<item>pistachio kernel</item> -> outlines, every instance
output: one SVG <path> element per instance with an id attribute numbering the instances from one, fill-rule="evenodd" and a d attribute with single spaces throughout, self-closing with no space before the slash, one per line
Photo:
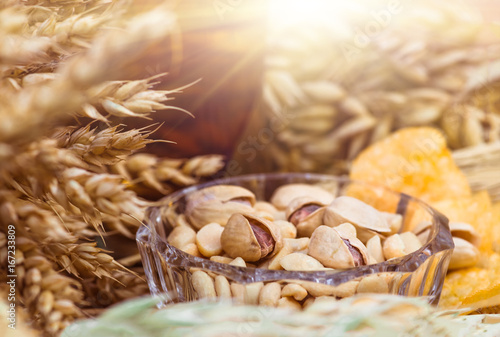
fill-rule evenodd
<path id="1" fill-rule="evenodd" d="M 266 231 L 266 230 L 262 228 L 252 219 L 253 220 L 249 220 L 249 223 L 254 234 L 260 246 L 261 252 L 261 258 L 263 258 L 270 254 L 273 250 L 274 249 L 275 241 L 270 233 Z"/>
<path id="2" fill-rule="evenodd" d="M 320 205 L 312 204 L 308 205 L 306 205 L 300 208 L 290 215 L 289 220 L 292 223 L 296 226 L 304 219 L 309 215 L 311 214 L 321 207 Z"/>

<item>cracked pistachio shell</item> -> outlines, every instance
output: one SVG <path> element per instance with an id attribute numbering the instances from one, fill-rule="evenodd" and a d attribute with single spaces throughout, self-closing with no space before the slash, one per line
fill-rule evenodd
<path id="1" fill-rule="evenodd" d="M 457 222 L 450 222 L 449 225 L 452 236 L 455 237 L 460 238 L 471 243 L 472 244 L 477 247 L 479 246 L 481 239 L 478 233 L 473 226 L 467 223 Z"/>
<path id="2" fill-rule="evenodd" d="M 210 223 L 217 223 L 222 226 L 225 226 L 232 214 L 237 213 L 248 213 L 253 212 L 252 207 L 242 203 L 236 202 L 223 202 L 216 199 L 212 199 L 198 204 L 195 208 L 186 208 L 186 215 L 193 227 L 198 230 Z"/>
<path id="3" fill-rule="evenodd" d="M 391 230 L 390 233 L 393 234 L 398 233 L 402 227 L 403 219 L 402 215 L 394 213 L 384 212 L 380 212 L 380 213 L 386 220 Z"/>
<path id="4" fill-rule="evenodd" d="M 194 192 L 187 196 L 187 200 L 185 213 L 187 218 L 194 228 L 199 229 L 209 223 L 217 223 L 224 226 L 231 215 L 235 213 L 252 212 L 252 207 L 255 203 L 255 197 L 252 192 L 242 187 L 229 185 L 214 185 Z"/>
<path id="5" fill-rule="evenodd" d="M 315 198 L 307 196 L 305 197 L 299 197 L 294 199 L 286 209 L 286 218 L 295 225 L 297 229 L 297 237 L 310 237 L 316 228 L 323 224 L 323 216 L 325 204 L 322 203 Z"/>
<path id="6" fill-rule="evenodd" d="M 382 245 L 380 237 L 377 235 L 375 235 L 367 241 L 366 247 L 369 254 L 369 255 L 373 257 L 376 263 L 380 263 L 385 261 L 385 258 L 384 258 Z"/>
<path id="7" fill-rule="evenodd" d="M 347 222 L 345 223 L 343 223 L 333 228 L 339 233 L 339 234 L 341 237 L 345 239 L 350 238 L 356 238 L 357 236 L 356 228 L 351 224 Z"/>
<path id="8" fill-rule="evenodd" d="M 355 238 L 351 238 L 344 240 L 339 233 L 333 228 L 326 226 L 319 226 L 313 233 L 310 240 L 308 251 L 308 255 L 312 256 L 326 267 L 337 269 L 342 269 L 351 268 L 361 264 L 363 265 L 368 262 L 368 258 L 365 247 L 362 251 L 358 247 L 364 246 L 360 241 Z M 353 246 L 359 255 L 356 259 L 353 255 L 352 248 Z M 347 240 L 352 247 L 350 248 L 346 242 Z"/>
<path id="9" fill-rule="evenodd" d="M 357 234 L 356 229 L 352 224 L 348 223 L 344 223 L 334 228 L 338 233 L 350 250 L 350 251 L 354 258 L 360 260 L 358 263 L 360 265 L 365 265 L 369 263 L 369 257 L 367 249 L 365 245 L 357 238 Z"/>
<path id="10" fill-rule="evenodd" d="M 453 237 L 453 241 L 455 246 L 450 260 L 449 267 L 450 270 L 475 266 L 479 260 L 480 253 L 478 249 L 474 245 L 467 241 L 463 239 L 457 237 Z"/>
<path id="11" fill-rule="evenodd" d="M 240 257 L 247 262 L 254 262 L 266 257 L 271 257 L 277 253 L 283 245 L 280 230 L 273 223 L 265 219 L 248 214 L 235 213 L 229 218 L 221 236 L 221 242 L 223 250 L 230 256 L 234 258 Z M 260 232 L 256 235 L 257 230 Z"/>
<path id="12" fill-rule="evenodd" d="M 292 201 L 293 200 L 299 197 L 310 197 L 321 203 L 326 205 L 331 203 L 335 197 L 331 193 L 320 187 L 312 185 L 306 184 L 288 184 L 282 186 L 275 190 L 270 200 L 270 201 L 277 209 L 281 210 L 285 210 Z"/>
<path id="13" fill-rule="evenodd" d="M 286 216 L 288 220 L 294 213 L 307 206 L 315 206 L 319 208 L 326 205 L 316 198 L 311 196 L 301 196 L 303 197 L 298 197 L 292 200 L 286 208 Z"/>
<path id="14" fill-rule="evenodd" d="M 215 199 L 219 200 L 223 202 L 234 201 L 245 203 L 251 206 L 255 205 L 256 200 L 255 195 L 249 190 L 245 188 L 239 186 L 231 185 L 213 185 L 215 186 L 210 186 L 197 191 L 195 191 L 187 196 L 187 201 L 188 203 L 192 202 L 196 203 L 205 200 Z"/>
<path id="15" fill-rule="evenodd" d="M 346 222 L 353 224 L 357 230 L 359 239 L 364 242 L 365 242 L 372 237 L 374 233 L 382 234 L 391 232 L 388 222 L 380 212 L 371 206 L 355 198 L 347 196 L 342 196 L 337 198 L 328 206 L 326 208 L 323 219 L 324 224 L 330 227 L 334 227 Z"/>
<path id="16" fill-rule="evenodd" d="M 324 207 L 320 209 L 311 214 L 297 225 L 297 237 L 310 237 L 316 228 L 323 225 L 323 216 L 325 208 Z"/>

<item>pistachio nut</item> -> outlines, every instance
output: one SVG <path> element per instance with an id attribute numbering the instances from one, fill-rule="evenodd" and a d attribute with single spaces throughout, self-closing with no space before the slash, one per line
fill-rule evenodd
<path id="1" fill-rule="evenodd" d="M 449 265 L 449 269 L 456 269 L 474 266 L 479 260 L 480 253 L 478 249 L 474 245 L 467 241 L 461 238 L 453 237 L 453 241 L 455 246 L 451 257 Z"/>
<path id="2" fill-rule="evenodd" d="M 467 223 L 457 222 L 450 222 L 449 225 L 452 236 L 455 237 L 460 238 L 471 243 L 472 244 L 477 247 L 479 246 L 481 239 L 478 233 L 473 226 Z"/>
<path id="3" fill-rule="evenodd" d="M 347 196 L 339 196 L 330 205 L 326 207 L 323 218 L 323 221 L 326 226 L 334 227 L 346 222 L 353 224 L 357 230 L 358 238 L 363 242 L 365 242 L 375 234 L 381 234 L 390 233 L 391 229 L 388 223 L 378 210 L 358 199 Z"/>
<path id="4" fill-rule="evenodd" d="M 357 237 L 357 232 L 355 227 L 351 224 L 347 222 L 334 227 L 341 237 L 346 238 L 350 238 Z"/>
<path id="5" fill-rule="evenodd" d="M 253 193 L 246 189 L 238 186 L 226 185 L 218 185 L 205 188 L 201 190 L 194 192 L 187 197 L 186 208 L 185 213 L 188 220 L 195 229 L 199 229 L 208 224 L 214 222 L 224 226 L 229 218 L 234 213 L 250 213 L 254 211 L 252 207 L 255 203 L 255 197 Z"/>
<path id="6" fill-rule="evenodd" d="M 277 253 L 282 247 L 282 240 L 280 230 L 271 221 L 248 214 L 235 213 L 230 217 L 221 235 L 221 242 L 223 250 L 230 256 L 234 258 L 239 257 L 248 262 L 253 262 L 258 261 L 266 257 L 271 257 Z"/>
<path id="7" fill-rule="evenodd" d="M 242 203 L 252 207 L 256 203 L 256 199 L 254 194 L 249 190 L 240 186 L 232 185 L 213 185 L 194 192 L 190 194 L 187 198 L 187 203 L 193 202 L 195 207 L 197 202 L 203 202 L 203 200 L 212 199 L 217 199 L 223 202 L 229 202 L 229 201 Z"/>
<path id="8" fill-rule="evenodd" d="M 275 190 L 270 200 L 271 203 L 279 210 L 285 210 L 292 200 L 299 197 L 312 197 L 323 204 L 329 204 L 333 201 L 334 197 L 331 193 L 327 191 L 320 187 L 312 185 L 306 184 L 301 184 L 290 184 L 284 185 Z"/>
<path id="9" fill-rule="evenodd" d="M 293 223 L 297 229 L 297 235 L 300 237 L 310 237 L 316 228 L 323 224 L 323 216 L 325 204 L 322 203 L 315 198 L 308 196 L 303 197 L 299 197 L 292 200 L 286 210 L 286 216 L 289 222 Z"/>
<path id="10" fill-rule="evenodd" d="M 174 221 L 175 226 L 183 226 L 191 228 L 191 226 L 188 221 L 185 215 L 186 214 L 178 214 L 175 219 L 175 223 Z"/>
<path id="11" fill-rule="evenodd" d="M 350 268 L 362 265 L 366 265 L 368 262 L 368 257 L 366 247 L 355 237 L 343 238 L 336 229 L 326 226 L 319 226 L 313 233 L 311 237 L 308 250 L 308 254 L 316 259 L 326 267 L 341 269 Z"/>

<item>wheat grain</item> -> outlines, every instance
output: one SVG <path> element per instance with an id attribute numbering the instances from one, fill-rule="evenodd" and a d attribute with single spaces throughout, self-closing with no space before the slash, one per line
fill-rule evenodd
<path id="1" fill-rule="evenodd" d="M 118 163 L 112 167 L 113 172 L 117 173 L 129 180 L 132 183 L 131 188 L 142 195 L 155 194 L 151 191 L 159 192 L 163 194 L 167 194 L 182 186 L 186 186 L 197 183 L 203 178 L 216 174 L 224 165 L 222 156 L 218 155 L 211 155 L 199 156 L 188 159 L 171 159 L 167 158 L 161 159 L 148 154 L 135 154 L 130 156 L 124 161 Z"/>
<path id="2" fill-rule="evenodd" d="M 153 128 L 126 130 L 112 121 L 113 114 L 142 117 L 158 109 L 174 108 L 166 104 L 179 89 L 158 91 L 151 88 L 162 74 L 144 79 L 120 81 L 126 69 L 142 57 L 145 51 L 169 36 L 175 27 L 175 18 L 168 5 L 139 11 L 128 2 L 114 2 L 103 0 L 77 1 L 41 1 L 35 2 L 3 1 L 0 5 L 0 162 L 0 261 L 5 262 L 7 255 L 5 229 L 7 224 L 15 224 L 17 245 L 16 256 L 20 305 L 26 305 L 34 325 L 47 335 L 55 335 L 83 313 L 80 308 L 95 302 L 98 296 L 112 295 L 106 305 L 130 296 L 142 294 L 147 288 L 146 284 L 114 259 L 111 253 L 98 247 L 95 238 L 115 232 L 132 239 L 148 204 L 127 188 L 132 182 L 110 172 L 110 167 L 148 144 Z M 221 159 L 193 160 L 184 168 L 185 159 L 174 166 L 178 171 L 177 182 L 187 184 L 207 175 L 221 165 Z M 87 117 L 104 123 L 86 124 L 82 127 L 63 127 L 51 132 L 54 126 L 79 117 Z M 100 292 L 90 291 L 86 284 L 102 286 Z M 120 282 L 131 289 L 117 289 Z"/>

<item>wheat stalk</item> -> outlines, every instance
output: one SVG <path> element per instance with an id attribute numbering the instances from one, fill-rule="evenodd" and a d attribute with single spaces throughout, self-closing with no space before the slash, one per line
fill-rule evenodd
<path id="1" fill-rule="evenodd" d="M 9 326 L 10 322 L 9 317 L 10 302 L 8 300 L 9 289 L 3 284 L 0 288 L 0 317 L 3 321 L 7 323 L 0 326 L 0 334 L 5 337 L 15 337 L 21 335 L 28 337 L 37 337 L 41 334 L 32 329 L 28 324 L 28 314 L 23 310 L 18 309 L 16 315 L 16 328 L 12 330 Z"/>
<path id="2" fill-rule="evenodd" d="M 161 159 L 149 154 L 136 154 L 130 156 L 124 161 L 118 163 L 111 169 L 116 173 L 126 178 L 133 185 L 130 187 L 141 195 L 168 194 L 181 187 L 188 186 L 199 182 L 202 178 L 212 176 L 224 166 L 223 157 L 219 155 L 209 155 L 199 156 L 188 159 Z"/>
<path id="3" fill-rule="evenodd" d="M 176 30 L 176 20 L 168 4 L 141 8 L 129 2 L 99 0 L 79 1 L 42 1 L 35 2 L 4 1 L 0 5 L 0 154 L 0 256 L 3 281 L 6 276 L 7 242 L 5 233 L 8 225 L 16 226 L 16 262 L 18 302 L 27 308 L 34 326 L 48 336 L 56 335 L 77 317 L 81 317 L 88 306 L 102 307 L 131 296 L 142 295 L 147 289 L 141 268 L 127 269 L 97 243 L 114 233 L 129 239 L 134 237 L 148 203 L 129 188 L 133 185 L 128 174 L 121 176 L 112 172 L 111 167 L 126 161 L 128 156 L 152 142 L 149 138 L 155 127 L 128 130 L 116 121 L 126 117 L 144 118 L 157 109 L 181 109 L 165 104 L 185 87 L 172 90 L 155 90 L 154 85 L 161 74 L 142 79 L 124 79 L 127 69 Z M 178 175 L 160 176 L 163 185 L 182 186 L 214 173 L 221 167 L 222 159 L 207 158 L 181 162 L 172 168 Z M 130 251 L 130 257 L 121 260 L 133 265 L 137 251 Z M 159 163 L 177 160 L 157 159 Z M 72 121 L 80 126 L 65 126 Z"/>
<path id="4" fill-rule="evenodd" d="M 0 117 L 4 122 L 0 127 L 1 141 L 11 141 L 21 138 L 26 139 L 28 134 L 33 138 L 48 126 L 60 120 L 67 120 L 69 116 L 85 109 L 92 100 L 85 91 L 107 80 L 114 80 L 145 51 L 173 31 L 176 23 L 172 13 L 163 7 L 144 13 L 140 13 L 124 23 L 118 21 L 113 28 L 105 31 L 95 37 L 88 49 L 65 58 L 56 68 L 54 75 L 43 75 L 43 80 L 33 78 L 23 87 L 22 79 L 24 73 L 7 68 L 4 72 L 3 86 L 10 89 L 0 91 Z M 110 100 L 104 100 L 107 113 L 127 115 L 129 110 Z M 165 93 L 159 93 L 154 97 L 150 91 L 149 96 L 145 93 L 144 101 L 151 103 L 151 109 L 159 106 L 158 100 L 164 100 Z M 47 55 L 48 47 L 29 42 L 30 48 L 35 48 L 34 55 Z M 72 25 L 63 25 L 63 33 L 71 35 Z M 6 17 L 12 11 L 16 11 L 18 7 L 4 9 Z M 25 38 L 27 32 L 21 31 L 17 36 L 21 39 Z M 44 85 L 29 85 L 33 82 Z M 34 116 L 31 111 L 38 111 Z M 91 23 L 96 25 L 101 21 Z M 8 68 L 8 58 L 5 64 Z M 27 61 L 33 63 L 33 59 Z M 45 40 L 43 36 L 39 39 Z"/>

